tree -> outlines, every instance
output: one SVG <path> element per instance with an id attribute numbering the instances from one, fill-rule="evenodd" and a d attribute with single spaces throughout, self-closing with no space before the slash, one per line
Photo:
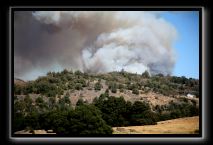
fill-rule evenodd
<path id="1" fill-rule="evenodd" d="M 24 100 L 21 100 L 14 102 L 14 112 L 20 113 L 24 113 L 26 106 L 25 101 Z"/>
<path id="2" fill-rule="evenodd" d="M 132 93 L 138 95 L 139 94 L 139 90 L 135 88 L 132 90 Z"/>
<path id="3" fill-rule="evenodd" d="M 53 109 L 56 105 L 56 101 L 54 97 L 50 97 L 48 100 L 48 104 L 50 109 Z"/>
<path id="4" fill-rule="evenodd" d="M 43 122 L 42 128 L 47 129 L 53 129 L 53 131 L 57 133 L 57 135 L 79 136 L 83 136 L 99 134 L 112 134 L 112 130 L 110 126 L 109 127 L 103 119 L 102 119 L 100 110 L 98 110 L 95 106 L 91 105 L 83 105 L 75 107 L 75 110 L 53 110 L 47 113 L 42 115 L 38 120 Z"/>
<path id="5" fill-rule="evenodd" d="M 113 93 L 116 93 L 117 91 L 116 87 L 114 85 L 111 89 L 112 94 Z"/>
<path id="6" fill-rule="evenodd" d="M 23 91 L 21 86 L 16 84 L 14 84 L 14 94 L 19 95 L 21 95 Z"/>
<path id="7" fill-rule="evenodd" d="M 25 118 L 23 112 L 14 112 L 14 118 L 12 124 L 13 122 L 12 127 L 12 131 L 14 132 L 19 131 L 25 129 L 26 125 L 25 124 Z"/>
<path id="8" fill-rule="evenodd" d="M 110 82 L 109 86 L 109 90 L 110 89 L 112 93 L 116 93 L 117 91 L 117 84 L 114 82 Z"/>
<path id="9" fill-rule="evenodd" d="M 140 114 L 147 110 L 150 110 L 150 107 L 148 103 L 137 101 L 135 101 L 132 107 L 132 113 L 135 114 Z"/>
<path id="10" fill-rule="evenodd" d="M 131 125 L 147 125 L 156 124 L 156 123 L 159 119 L 156 113 L 152 112 L 148 103 L 136 101 L 136 103 L 135 101 L 132 107 L 131 114 L 132 112 L 131 116 L 131 120 L 130 121 Z"/>
<path id="11" fill-rule="evenodd" d="M 82 78 L 80 78 L 76 80 L 75 79 L 75 83 L 77 83 L 81 84 L 82 87 L 86 87 L 87 86 L 86 81 Z"/>
<path id="12" fill-rule="evenodd" d="M 65 99 L 66 98 L 60 98 L 58 102 L 59 109 L 64 110 L 66 108 L 65 104 L 66 106 Z"/>
<path id="13" fill-rule="evenodd" d="M 123 84 L 119 84 L 118 87 L 120 89 L 124 89 L 124 85 Z"/>
<path id="14" fill-rule="evenodd" d="M 107 123 L 108 124 L 112 126 L 122 126 L 126 124 L 126 125 L 128 124 L 127 121 L 124 116 L 126 115 L 126 102 L 123 97 L 115 98 L 117 97 L 112 96 L 108 97 L 104 95 L 106 94 L 101 94 L 101 95 L 98 100 L 98 101 L 95 102 L 95 106 L 96 106 L 101 110 L 103 119 L 104 119 Z"/>
<path id="15" fill-rule="evenodd" d="M 142 73 L 142 77 L 145 78 L 149 78 L 150 76 L 148 71 L 144 71 L 146 72 Z"/>
<path id="16" fill-rule="evenodd" d="M 66 134 L 73 135 L 71 136 L 86 135 L 91 135 L 108 134 L 112 134 L 112 128 L 106 124 L 106 122 L 102 119 L 101 114 L 101 113 L 95 106 L 91 105 L 81 105 L 76 108 L 74 112 L 69 115 L 68 126 L 65 128 L 67 129 Z"/>
<path id="17" fill-rule="evenodd" d="M 79 70 L 77 70 L 77 72 L 76 70 L 74 74 L 78 76 L 82 75 L 82 72 Z"/>
<path id="18" fill-rule="evenodd" d="M 42 109 L 47 107 L 46 104 L 41 96 L 40 96 L 35 100 L 37 107 L 38 105 L 41 110 L 42 110 Z"/>
<path id="19" fill-rule="evenodd" d="M 64 100 L 66 101 L 64 102 L 70 105 L 71 103 L 69 96 L 70 95 L 65 95 Z"/>
<path id="20" fill-rule="evenodd" d="M 66 69 L 65 68 L 62 72 L 62 74 L 68 74 L 70 72 Z"/>
<path id="21" fill-rule="evenodd" d="M 78 99 L 78 100 L 76 104 L 76 106 L 79 106 L 84 105 L 84 102 L 82 98 Z"/>
<path id="22" fill-rule="evenodd" d="M 25 118 L 26 126 L 31 128 L 34 129 L 40 129 L 39 118 L 39 113 L 38 112 L 34 110 L 35 111 L 30 112 Z"/>
<path id="23" fill-rule="evenodd" d="M 163 77 L 165 76 L 161 73 L 157 73 L 159 74 L 157 74 L 155 75 L 159 77 Z"/>
<path id="24" fill-rule="evenodd" d="M 25 108 L 26 106 L 25 111 L 29 113 L 30 112 L 32 112 L 33 106 L 32 107 L 32 102 L 33 102 L 29 95 L 26 95 L 24 99 L 25 106 Z"/>
<path id="25" fill-rule="evenodd" d="M 179 109 L 175 109 L 177 110 L 172 111 L 170 115 L 171 118 L 173 119 L 181 117 L 181 111 Z"/>
<path id="26" fill-rule="evenodd" d="M 100 89 L 103 87 L 101 83 L 99 82 L 97 82 L 97 84 L 96 82 L 94 87 L 96 91 L 102 90 Z"/>
<path id="27" fill-rule="evenodd" d="M 76 83 L 75 88 L 77 90 L 82 90 L 83 88 L 82 89 L 82 84 L 78 83 Z"/>
<path id="28" fill-rule="evenodd" d="M 108 97 L 109 95 L 109 91 L 108 87 L 105 91 L 105 93 Z"/>

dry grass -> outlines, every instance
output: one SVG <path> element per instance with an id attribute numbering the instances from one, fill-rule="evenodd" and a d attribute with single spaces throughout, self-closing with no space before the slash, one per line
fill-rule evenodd
<path id="1" fill-rule="evenodd" d="M 176 119 L 164 121 L 158 122 L 157 125 L 152 125 L 138 126 L 120 127 L 113 127 L 114 132 L 112 133 L 117 134 L 191 134 L 195 133 L 196 130 L 199 130 L 199 117 L 197 116 L 193 117 L 189 117 Z"/>
<path id="2" fill-rule="evenodd" d="M 15 132 L 15 134 L 55 134 L 57 133 L 52 132 L 50 133 L 44 130 L 33 130 L 33 133 L 29 130 L 23 130 Z"/>

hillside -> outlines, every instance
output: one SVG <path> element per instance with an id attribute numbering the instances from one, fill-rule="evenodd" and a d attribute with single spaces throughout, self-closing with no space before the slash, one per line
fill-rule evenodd
<path id="1" fill-rule="evenodd" d="M 46 77 L 41 77 L 34 81 L 26 82 L 16 79 L 14 91 L 15 95 L 22 97 L 28 94 L 33 98 L 37 98 L 38 96 L 49 97 L 54 97 L 59 98 L 68 95 L 73 105 L 75 105 L 78 99 L 81 98 L 86 102 L 91 103 L 95 97 L 98 97 L 108 89 L 111 96 L 123 96 L 125 100 L 132 101 L 130 102 L 139 101 L 145 101 L 149 102 L 152 106 L 169 104 L 168 103 L 172 101 L 176 102 L 182 98 L 187 98 L 187 94 L 193 94 L 195 97 L 192 99 L 198 102 L 199 100 L 199 81 L 193 78 L 188 79 L 184 77 L 166 76 L 158 75 L 150 77 L 144 73 L 143 75 L 127 73 L 128 72 L 114 72 L 106 74 L 100 74 L 96 75 L 94 74 L 82 73 L 79 71 L 74 72 L 65 70 L 60 73 L 49 72 Z"/>
<path id="2" fill-rule="evenodd" d="M 103 74 L 99 74 L 83 73 L 79 71 L 69 71 L 65 69 L 64 71 L 55 73 L 56 72 L 49 72 L 46 76 L 40 77 L 33 81 L 24 82 L 20 80 L 14 80 L 14 107 L 15 115 L 20 119 L 33 121 L 37 119 L 38 123 L 41 119 L 41 124 L 37 125 L 31 125 L 33 122 L 24 124 L 20 123 L 14 131 L 22 130 L 28 127 L 35 129 L 52 129 L 56 132 L 61 132 L 61 128 L 52 127 L 48 125 L 43 125 L 44 120 L 39 118 L 52 117 L 51 114 L 61 114 L 71 112 L 75 114 L 77 110 L 82 111 L 88 107 L 92 109 L 91 111 L 97 111 L 99 115 L 95 116 L 102 122 L 103 121 L 102 125 L 117 126 L 145 125 L 150 124 L 156 124 L 156 122 L 176 118 L 199 115 L 199 80 L 190 78 L 170 76 L 164 76 L 161 74 L 150 76 L 147 71 L 142 74 L 134 74 L 123 71 L 119 72 L 114 72 Z M 52 120 L 46 120 L 46 122 L 50 121 L 50 125 Z M 108 128 L 106 132 L 111 132 Z M 52 124 L 54 126 L 53 121 Z"/>
<path id="3" fill-rule="evenodd" d="M 14 84 L 18 86 L 23 86 L 27 84 L 28 83 L 20 79 L 16 78 L 14 80 Z"/>

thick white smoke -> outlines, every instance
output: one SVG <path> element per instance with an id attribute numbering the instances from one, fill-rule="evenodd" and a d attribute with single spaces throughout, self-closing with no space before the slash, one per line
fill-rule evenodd
<path id="1" fill-rule="evenodd" d="M 175 54 L 172 45 L 176 38 L 176 31 L 173 26 L 162 18 L 158 13 L 146 11 L 145 12 L 133 11 L 73 11 L 36 11 L 31 14 L 32 23 L 40 26 L 34 27 L 28 26 L 24 27 L 29 31 L 34 28 L 38 27 L 39 31 L 35 33 L 39 38 L 39 44 L 29 47 L 36 49 L 37 53 L 42 52 L 43 56 L 33 56 L 26 59 L 21 53 L 17 53 L 16 58 L 29 64 L 34 64 L 35 66 L 44 67 L 52 66 L 56 63 L 63 67 L 69 68 L 80 69 L 81 71 L 94 72 L 94 73 L 116 71 L 123 69 L 130 72 L 136 73 L 142 73 L 146 70 L 153 74 L 160 73 L 167 74 L 171 74 L 175 63 Z M 14 47 L 21 51 L 25 45 L 20 45 L 20 42 L 16 42 Z M 25 70 L 28 68 L 21 68 L 21 65 L 14 63 L 18 66 L 17 70 Z M 16 30 L 20 24 L 20 20 L 15 21 Z M 18 17 L 24 17 L 23 14 Z M 29 52 L 28 48 L 24 48 Z M 25 51 L 25 56 L 27 55 Z"/>

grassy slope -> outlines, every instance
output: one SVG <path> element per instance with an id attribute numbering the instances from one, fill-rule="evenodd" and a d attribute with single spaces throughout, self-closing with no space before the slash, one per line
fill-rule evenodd
<path id="1" fill-rule="evenodd" d="M 113 127 L 114 132 L 112 133 L 117 134 L 191 134 L 195 132 L 195 130 L 198 130 L 199 128 L 199 117 L 197 116 L 193 117 L 189 117 L 176 119 L 164 121 L 158 122 L 157 125 L 153 125 L 137 126 L 122 127 L 116 128 L 118 127 Z"/>

